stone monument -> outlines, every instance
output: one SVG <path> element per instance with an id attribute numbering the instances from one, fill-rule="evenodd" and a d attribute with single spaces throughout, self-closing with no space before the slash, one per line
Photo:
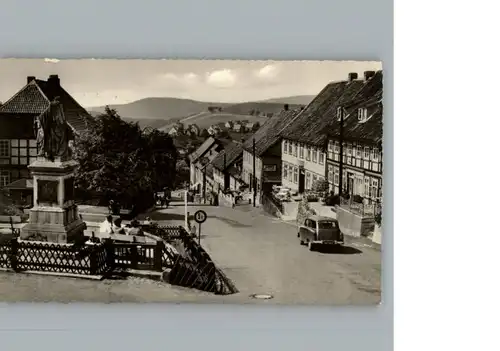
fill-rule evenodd
<path id="1" fill-rule="evenodd" d="M 74 199 L 74 175 L 78 163 L 71 158 L 71 151 L 69 144 L 72 132 L 66 120 L 63 109 L 57 96 L 45 111 L 35 118 L 34 127 L 38 150 L 37 160 L 28 166 L 33 176 L 34 206 L 30 211 L 29 223 L 22 228 L 20 236 L 22 240 L 64 243 L 71 243 L 83 239 L 86 225 L 79 216 Z"/>

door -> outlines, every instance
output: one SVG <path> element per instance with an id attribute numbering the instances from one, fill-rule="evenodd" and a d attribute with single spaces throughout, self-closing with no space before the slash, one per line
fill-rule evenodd
<path id="1" fill-rule="evenodd" d="M 298 187 L 298 191 L 299 193 L 303 193 L 305 189 L 305 172 L 304 168 L 299 168 L 299 172 Z"/>
<path id="2" fill-rule="evenodd" d="M 347 192 L 350 196 L 351 195 L 353 194 L 354 184 L 354 180 L 352 176 L 349 176 L 348 183 L 347 187 L 348 186 Z"/>

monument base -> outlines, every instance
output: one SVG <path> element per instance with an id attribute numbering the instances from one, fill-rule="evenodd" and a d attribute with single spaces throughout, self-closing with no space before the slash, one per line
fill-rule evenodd
<path id="1" fill-rule="evenodd" d="M 39 158 L 28 167 L 32 171 L 34 182 L 34 198 L 35 202 L 34 206 L 30 211 L 30 216 L 29 223 L 21 229 L 20 240 L 62 243 L 72 243 L 83 240 L 86 225 L 78 214 L 77 206 L 74 202 L 74 170 L 78 164 L 74 161 L 69 160 L 63 161 L 57 159 L 54 161 L 49 161 L 43 158 Z"/>
<path id="2" fill-rule="evenodd" d="M 85 222 L 81 219 L 77 217 L 77 208 L 75 204 L 67 208 L 35 207 L 31 210 L 29 223 L 22 228 L 20 235 L 21 240 L 34 241 L 39 241 L 61 243 L 73 243 L 82 240 L 86 226 Z"/>

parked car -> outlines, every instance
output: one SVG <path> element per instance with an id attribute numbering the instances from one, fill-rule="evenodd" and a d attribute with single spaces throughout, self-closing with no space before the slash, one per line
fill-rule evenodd
<path id="1" fill-rule="evenodd" d="M 284 188 L 286 189 L 282 189 L 276 194 L 275 195 L 276 198 L 281 201 L 287 201 L 291 200 L 291 193 L 290 189 L 288 189 Z"/>
<path id="2" fill-rule="evenodd" d="M 301 245 L 308 245 L 311 252 L 316 244 L 341 246 L 344 245 L 344 236 L 339 227 L 338 221 L 332 218 L 314 215 L 307 217 L 301 225 L 299 222 L 297 236 L 299 237 Z"/>

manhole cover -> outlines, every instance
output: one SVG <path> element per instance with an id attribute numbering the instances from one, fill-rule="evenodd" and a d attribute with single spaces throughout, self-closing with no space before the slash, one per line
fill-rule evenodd
<path id="1" fill-rule="evenodd" d="M 253 294 L 249 296 L 256 299 L 264 299 L 262 300 L 272 299 L 273 297 L 272 295 L 268 294 Z"/>

